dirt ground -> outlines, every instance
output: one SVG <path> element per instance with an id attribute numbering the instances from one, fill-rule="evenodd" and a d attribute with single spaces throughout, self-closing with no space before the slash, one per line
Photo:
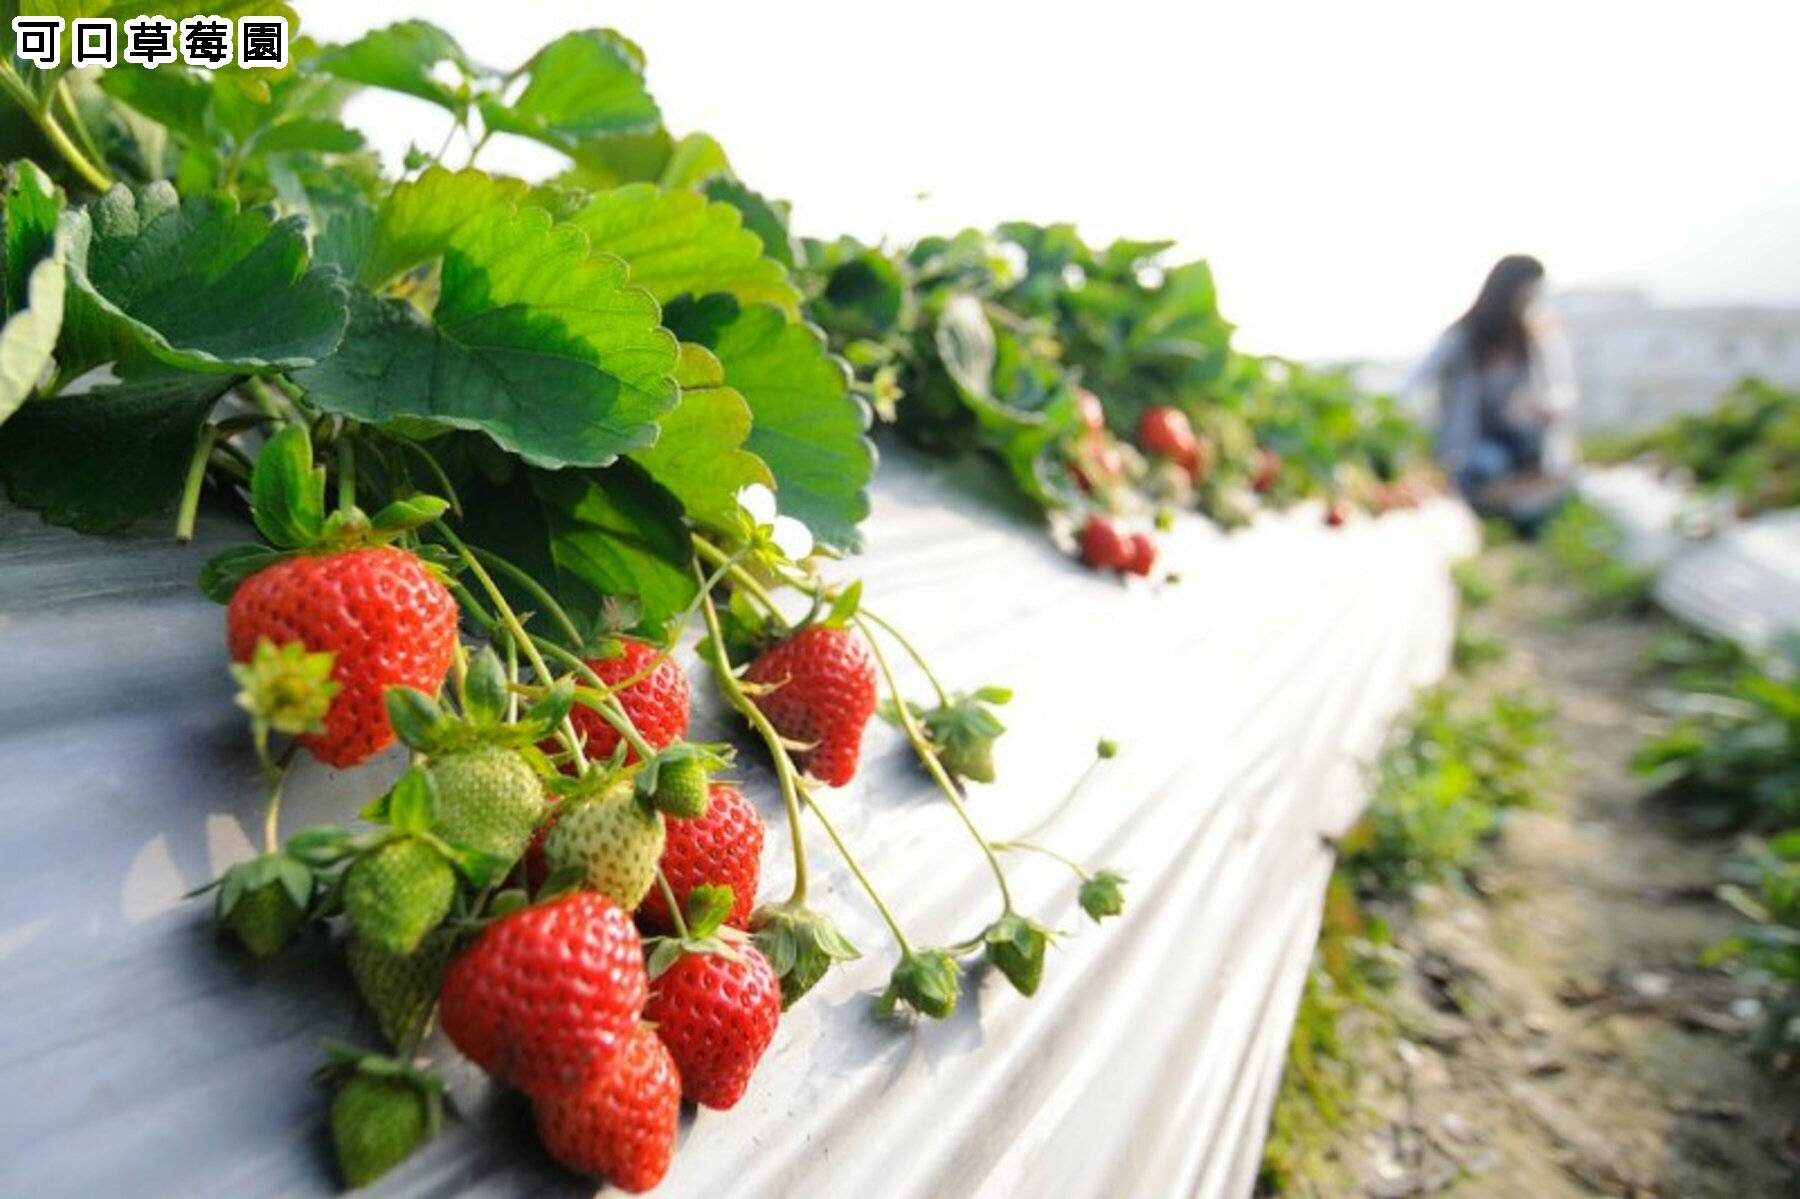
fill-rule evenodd
<path id="1" fill-rule="evenodd" d="M 1697 839 L 1644 799 L 1645 785 L 1627 771 L 1629 754 L 1652 722 L 1657 684 L 1645 666 L 1650 643 L 1668 627 L 1653 619 L 1578 620 L 1575 597 L 1528 548 L 1491 550 L 1483 562 L 1502 592 L 1474 623 L 1508 641 L 1511 652 L 1471 684 L 1485 690 L 1530 686 L 1554 701 L 1568 769 L 1545 809 L 1512 815 L 1474 894 L 1432 890 L 1393 929 L 1405 971 L 1387 1001 L 1400 1033 L 1354 1037 L 1356 1112 L 1331 1149 L 1344 1176 L 1300 1182 L 1301 1193 L 1394 1199 L 1416 1195 L 1539 1197 L 1607 1195 L 1734 1199 L 1800 1195 L 1800 1084 L 1767 1078 L 1746 1052 L 1762 1013 L 1754 986 L 1699 964 L 1700 953 L 1733 929 L 1736 918 L 1713 894 L 1731 839 Z"/>

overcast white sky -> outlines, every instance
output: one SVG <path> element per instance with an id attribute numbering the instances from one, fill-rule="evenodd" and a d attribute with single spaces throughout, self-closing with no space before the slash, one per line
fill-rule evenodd
<path id="1" fill-rule="evenodd" d="M 611 24 L 646 48 L 649 81 L 673 130 L 714 133 L 752 186 L 793 201 L 799 232 L 900 238 L 1008 219 L 1074 220 L 1090 238 L 1167 236 L 1216 266 L 1225 308 L 1245 347 L 1311 357 L 1411 355 L 1466 303 L 1493 257 L 1516 248 L 1544 257 L 1558 286 L 1638 284 L 1662 299 L 1800 302 L 1800 152 L 1796 152 L 1794 54 L 1800 40 L 1798 0 L 1319 0 L 910 1 L 899 3 L 495 0 L 301 0 L 307 29 L 320 38 L 347 38 L 370 26 L 416 14 L 448 27 L 480 61 L 510 67 L 565 29 Z M 435 147 L 432 110 L 410 101 L 366 99 L 349 114 L 396 158 L 410 140 Z M 555 156 L 495 141 L 483 164 L 543 174 Z"/>

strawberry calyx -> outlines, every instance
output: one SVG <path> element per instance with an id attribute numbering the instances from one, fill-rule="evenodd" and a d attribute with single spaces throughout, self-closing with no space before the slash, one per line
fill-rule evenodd
<path id="1" fill-rule="evenodd" d="M 724 924 L 736 899 L 733 888 L 727 885 L 708 884 L 695 887 L 688 896 L 687 914 L 677 935 L 649 938 L 644 942 L 647 953 L 646 966 L 649 978 L 654 981 L 673 967 L 680 958 L 687 955 L 716 955 L 731 961 L 741 960 L 740 947 L 749 944 L 750 935 Z"/>
<path id="2" fill-rule="evenodd" d="M 339 1042 L 327 1041 L 324 1047 L 328 1063 L 318 1071 L 319 1080 L 336 1086 L 331 1109 L 331 1133 L 341 1175 L 350 1188 L 366 1185 L 401 1163 L 440 1132 L 443 1120 L 444 1084 L 441 1079 L 400 1059 L 364 1051 Z"/>
<path id="3" fill-rule="evenodd" d="M 1109 869 L 1101 869 L 1082 881 L 1078 893 L 1078 901 L 1084 912 L 1097 924 L 1107 917 L 1119 915 L 1123 910 L 1124 902 L 1122 890 L 1126 880 L 1124 875 Z"/>
<path id="4" fill-rule="evenodd" d="M 989 963 L 1001 972 L 1021 995 L 1033 996 L 1040 985 L 1047 950 L 1056 933 L 1028 918 L 1013 912 L 1006 912 L 984 931 L 982 939 L 985 956 Z"/>
<path id="5" fill-rule="evenodd" d="M 300 928 L 313 904 L 317 881 L 313 869 L 291 853 L 278 851 L 264 854 L 229 868 L 204 890 L 216 887 L 215 918 L 220 928 L 230 930 L 253 956 L 265 959 L 280 950 Z"/>
<path id="6" fill-rule="evenodd" d="M 939 761 L 951 774 L 974 781 L 992 783 L 996 776 L 993 758 L 994 743 L 1007 729 L 991 708 L 1007 703 L 1012 697 L 1011 689 L 986 685 L 972 692 L 956 692 L 942 699 L 938 705 L 932 708 L 907 700 L 907 708 L 923 729 Z M 884 699 L 878 710 L 884 720 L 905 730 L 894 698 Z"/>
<path id="7" fill-rule="evenodd" d="M 267 637 L 259 638 L 249 661 L 229 665 L 230 674 L 240 687 L 235 702 L 246 711 L 261 730 L 293 735 L 322 732 L 332 699 L 343 687 L 330 676 L 337 656 L 331 651 L 311 652 L 300 640 L 278 645 Z"/>
<path id="8" fill-rule="evenodd" d="M 764 905 L 753 912 L 750 921 L 753 942 L 769 961 L 780 982 L 784 1010 L 798 1000 L 822 978 L 834 962 L 859 959 L 862 954 L 843 934 L 828 916 L 791 899 L 779 903 Z"/>
<path id="9" fill-rule="evenodd" d="M 504 668 L 491 648 L 485 648 L 473 657 L 461 684 L 462 715 L 449 711 L 441 701 L 411 687 L 389 686 L 383 694 L 388 717 L 398 737 L 410 747 L 429 756 L 441 756 L 486 745 L 519 750 L 545 774 L 551 773 L 547 758 L 535 747 L 565 721 L 575 701 L 575 686 L 569 678 L 558 679 L 542 691 L 516 721 L 506 719 L 511 706 L 511 690 Z"/>
<path id="10" fill-rule="evenodd" d="M 369 853 L 396 839 L 415 839 L 431 847 L 471 886 L 479 890 L 495 885 L 503 879 L 514 862 L 505 855 L 470 846 L 448 843 L 434 831 L 438 800 L 436 788 L 428 771 L 422 765 L 414 765 L 388 790 L 365 806 L 359 813 L 362 819 L 387 826 L 386 831 L 364 842 L 362 852 Z"/>
<path id="11" fill-rule="evenodd" d="M 733 759 L 733 747 L 720 743 L 676 742 L 640 765 L 635 776 L 634 785 L 638 797 L 667 816 L 679 819 L 695 819 L 705 816 L 708 804 L 708 788 L 711 774 L 730 767 Z"/>
<path id="12" fill-rule="evenodd" d="M 904 1004 L 920 1014 L 935 1019 L 947 1018 L 954 1010 L 960 993 L 960 968 L 954 954 L 948 949 L 908 950 L 892 970 L 888 986 L 878 1000 L 875 1009 L 877 1016 L 886 1019 L 895 1016 L 899 1004 Z"/>
<path id="13" fill-rule="evenodd" d="M 203 566 L 199 578 L 200 591 L 215 602 L 226 603 L 243 580 L 278 561 L 301 554 L 330 554 L 388 544 L 440 518 L 451 508 L 447 500 L 423 493 L 396 498 L 370 516 L 352 504 L 327 512 L 325 468 L 314 465 L 310 431 L 294 424 L 278 432 L 264 445 L 253 467 L 250 488 L 252 521 L 269 544 L 233 546 L 218 552 Z M 421 555 L 428 569 L 441 577 L 445 568 L 433 555 Z"/>

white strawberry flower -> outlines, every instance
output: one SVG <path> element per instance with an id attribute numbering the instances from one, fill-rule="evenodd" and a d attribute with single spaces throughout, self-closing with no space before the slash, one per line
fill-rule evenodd
<path id="1" fill-rule="evenodd" d="M 789 562 L 800 562 L 813 552 L 814 540 L 808 527 L 797 519 L 779 514 L 775 495 L 767 486 L 754 483 L 741 488 L 735 496 L 740 512 L 741 539 L 755 551 L 772 549 Z"/>

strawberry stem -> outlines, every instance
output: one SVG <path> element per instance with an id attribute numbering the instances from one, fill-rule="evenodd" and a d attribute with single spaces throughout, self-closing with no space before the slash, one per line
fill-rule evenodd
<path id="1" fill-rule="evenodd" d="M 865 606 L 859 606 L 860 614 L 891 635 L 919 667 L 934 690 L 942 706 L 949 706 L 951 702 L 949 694 L 932 670 L 928 662 L 910 639 L 892 624 Z"/>
<path id="2" fill-rule="evenodd" d="M 612 691 L 589 665 L 577 655 L 541 637 L 533 637 L 534 641 L 543 651 L 552 655 L 589 682 L 590 686 L 577 688 L 577 695 L 593 695 L 597 703 L 588 706 L 617 731 L 638 754 L 643 762 L 655 756 L 657 751 L 644 739 Z"/>
<path id="3" fill-rule="evenodd" d="M 264 847 L 267 854 L 277 853 L 280 845 L 278 833 L 280 809 L 284 782 L 298 746 L 298 742 L 290 743 L 278 760 L 270 761 L 267 751 L 267 728 L 259 724 L 256 730 L 257 753 L 263 764 L 265 778 L 269 787 L 265 810 L 264 833 Z"/>
<path id="4" fill-rule="evenodd" d="M 913 951 L 900 925 L 850 850 L 823 807 L 815 801 L 807 787 L 802 782 L 798 789 L 808 808 L 823 826 L 840 855 L 878 912 L 894 938 L 903 957 L 910 956 Z"/>
<path id="5" fill-rule="evenodd" d="M 208 424 L 203 429 L 190 460 L 178 509 L 175 537 L 178 542 L 190 542 L 194 536 L 198 504 L 206 472 L 219 431 L 216 425 Z"/>
<path id="6" fill-rule="evenodd" d="M 799 788 L 794 767 L 781 738 L 766 717 L 744 692 L 733 671 L 726 653 L 723 632 L 709 589 L 702 587 L 701 609 L 708 633 L 708 642 L 718 686 L 730 705 L 752 725 L 767 745 L 777 774 L 789 824 L 794 868 L 794 880 L 788 903 L 804 906 L 808 881 L 806 851 L 800 819 Z M 697 578 L 702 574 L 700 563 L 696 560 L 693 565 Z"/>
<path id="7" fill-rule="evenodd" d="M 532 638 L 528 635 L 497 584 L 466 544 L 440 519 L 432 524 L 464 561 L 493 602 L 503 627 L 531 663 L 540 680 L 547 686 L 554 678 Z M 586 760 L 579 736 L 575 732 L 572 721 L 564 718 L 560 733 L 570 750 L 578 767 L 585 767 Z"/>
<path id="8" fill-rule="evenodd" d="M 346 420 L 342 426 L 335 446 L 338 492 L 337 499 L 339 511 L 347 512 L 356 507 L 356 456 L 354 446 L 353 423 Z"/>
<path id="9" fill-rule="evenodd" d="M 671 920 L 679 940 L 685 943 L 689 938 L 689 930 L 674 891 L 660 865 L 655 870 L 656 881 L 670 913 Z"/>
<path id="10" fill-rule="evenodd" d="M 572 648 L 579 650 L 585 643 L 579 629 L 563 607 L 541 584 L 526 571 L 497 554 L 478 546 L 471 546 L 469 550 L 486 564 L 506 575 L 530 594 L 562 629 Z"/>
<path id="11" fill-rule="evenodd" d="M 1079 863 L 1048 847 L 1033 842 L 1014 840 L 989 842 L 990 848 L 998 852 L 1013 851 L 1024 851 L 1033 852 L 1049 857 L 1070 869 L 1083 881 L 1087 881 L 1090 876 L 1089 871 Z"/>
<path id="12" fill-rule="evenodd" d="M 742 588 L 785 628 L 786 619 L 773 597 L 753 575 L 738 563 L 738 555 L 727 556 L 724 551 L 697 534 L 692 539 L 697 553 L 727 572 L 734 586 Z"/>
<path id="13" fill-rule="evenodd" d="M 970 834 L 975 838 L 995 877 L 1003 902 L 1003 914 L 1011 914 L 1014 910 L 1010 890 L 1002 868 L 988 841 L 976 827 L 961 798 L 957 788 L 944 769 L 936 753 L 920 729 L 898 686 L 891 665 L 866 621 L 859 614 L 855 621 L 871 648 L 890 695 L 903 730 L 915 753 L 952 805 Z"/>

